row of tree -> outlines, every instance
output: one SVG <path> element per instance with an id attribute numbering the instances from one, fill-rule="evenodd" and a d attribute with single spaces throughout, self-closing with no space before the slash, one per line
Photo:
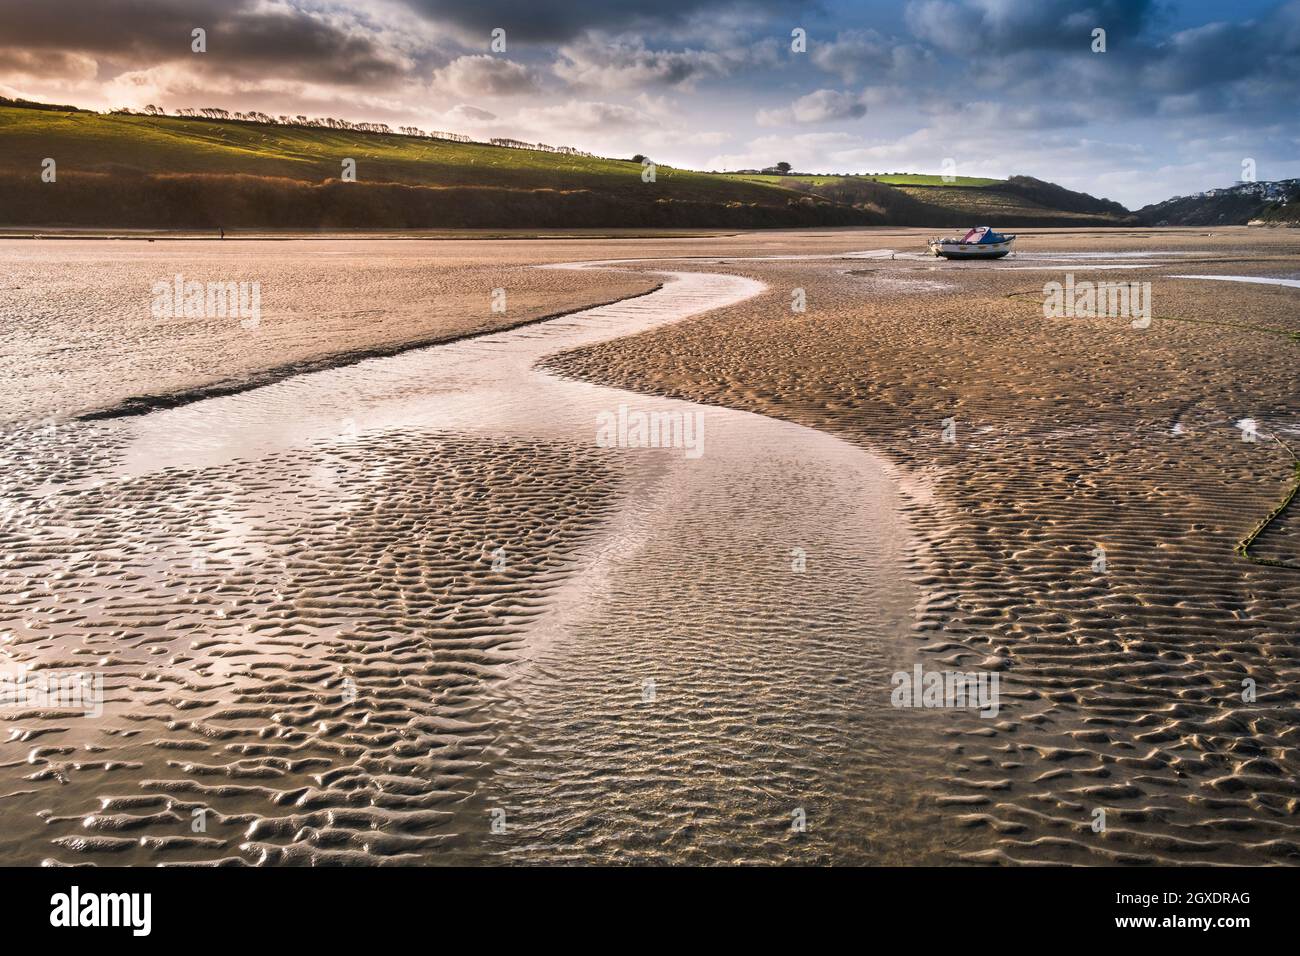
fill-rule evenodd
<path id="1" fill-rule="evenodd" d="M 52 104 L 33 101 L 21 98 L 13 98 L 0 96 L 0 106 L 37 110 L 63 112 L 90 112 L 74 106 L 63 104 Z"/>
<path id="2" fill-rule="evenodd" d="M 177 109 L 173 115 L 179 117 L 234 121 L 270 125 L 333 129 L 405 136 L 468 143 L 481 143 L 464 134 L 436 130 L 426 131 L 414 126 L 400 126 L 395 130 L 385 123 L 361 123 L 330 117 L 309 117 L 303 114 L 274 116 L 258 111 L 234 112 L 214 107 Z M 595 158 L 594 154 L 571 147 L 528 142 L 506 138 L 491 138 L 487 144 L 502 147 L 532 150 Z M 163 108 L 149 103 L 142 111 L 137 112 L 125 107 L 111 110 L 114 114 L 160 116 L 169 115 Z"/>
<path id="3" fill-rule="evenodd" d="M 572 147 L 527 142 L 508 138 L 492 138 L 485 143 L 464 134 L 438 130 L 426 131 L 414 126 L 399 126 L 395 130 L 385 123 L 360 123 L 329 117 L 309 117 L 303 114 L 274 116 L 259 111 L 235 112 L 215 107 L 193 108 L 180 108 L 170 115 L 161 107 L 150 104 L 138 111 L 126 107 L 114 108 L 110 112 L 116 115 L 174 116 L 184 118 L 197 118 L 268 125 L 334 129 L 393 135 L 530 150 L 591 158 L 597 158 L 595 154 Z M 0 106 L 69 112 L 87 112 L 75 106 L 42 103 L 0 96 Z M 645 158 L 639 154 L 631 161 L 639 163 Z M 788 168 L 789 164 L 778 164 Z"/>
<path id="4" fill-rule="evenodd" d="M 542 143 L 532 143 L 506 138 L 491 138 L 488 143 L 496 146 L 581 156 L 594 158 L 594 154 L 571 147 L 563 146 L 553 146 Z"/>

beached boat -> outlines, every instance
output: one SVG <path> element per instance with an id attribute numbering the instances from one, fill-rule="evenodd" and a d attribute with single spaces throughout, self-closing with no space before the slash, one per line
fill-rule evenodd
<path id="1" fill-rule="evenodd" d="M 933 255 L 953 259 L 993 259 L 1003 257 L 1011 251 L 1016 236 L 995 233 L 987 226 L 979 226 L 971 229 L 962 238 L 937 238 L 929 240 L 929 247 Z"/>

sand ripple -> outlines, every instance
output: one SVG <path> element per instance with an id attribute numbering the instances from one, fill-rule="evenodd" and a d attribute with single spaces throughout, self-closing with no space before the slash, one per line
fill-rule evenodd
<path id="1" fill-rule="evenodd" d="M 541 357 L 743 301 L 763 291 L 762 283 L 733 275 L 670 273 L 656 294 L 531 327 L 319 373 L 135 418 L 11 429 L 3 446 L 3 655 L 10 666 L 102 673 L 106 698 L 100 718 L 60 709 L 6 710 L 0 777 L 8 814 L 0 855 L 9 863 L 404 864 L 445 862 L 886 860 L 938 855 L 941 830 L 916 834 L 925 748 L 913 748 L 908 716 L 862 694 L 895 667 L 914 601 L 898 552 L 908 537 L 880 462 L 851 444 L 795 424 L 563 380 L 532 368 Z M 704 456 L 693 460 L 680 449 L 597 448 L 595 417 L 626 402 L 648 411 L 706 416 Z M 818 573 L 794 569 L 797 551 Z"/>
<path id="2" fill-rule="evenodd" d="M 888 454 L 908 495 L 907 514 L 923 538 L 910 557 L 923 597 L 916 624 L 920 655 L 933 667 L 982 667 L 1003 674 L 1003 708 L 996 721 L 934 711 L 929 733 L 947 735 L 946 773 L 924 798 L 970 834 L 948 858 L 977 863 L 1300 863 L 1299 649 L 1300 577 L 1292 570 L 1255 566 L 1232 553 L 1237 542 L 1280 498 L 1292 481 L 1293 462 L 1271 434 L 1292 442 L 1297 424 L 1296 345 L 1277 330 L 1297 332 L 1294 290 L 1181 279 L 1167 263 L 1136 264 L 1153 284 L 1157 315 L 1181 316 L 1138 334 L 1121 318 L 1045 322 L 1037 305 L 1005 299 L 1026 285 L 1007 269 L 978 270 L 884 260 L 847 277 L 831 264 L 746 266 L 774 286 L 806 288 L 807 316 L 791 315 L 784 300 L 561 356 L 555 366 L 591 380 L 743 408 L 823 428 Z M 1272 259 L 1220 259 L 1224 273 L 1295 271 L 1295 240 L 1265 236 Z M 1297 561 L 1296 517 L 1288 512 L 1256 544 L 1261 557 Z M 1076 254 L 1062 264 L 1086 278 L 1091 259 Z M 1250 417 L 1261 439 L 1243 443 L 1240 421 Z M 911 288 L 937 275 L 956 289 Z M 956 422 L 955 442 L 940 438 L 946 417 Z M 1051 249 L 1079 240 L 1036 238 Z"/>

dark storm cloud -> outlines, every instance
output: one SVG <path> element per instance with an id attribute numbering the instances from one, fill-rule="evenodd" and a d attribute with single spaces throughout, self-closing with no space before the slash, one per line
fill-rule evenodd
<path id="1" fill-rule="evenodd" d="M 0 77 L 19 75 L 30 77 L 43 77 L 92 80 L 96 72 L 96 65 L 93 59 L 83 54 L 58 50 L 47 50 L 35 51 L 28 49 L 0 47 Z"/>
<path id="2" fill-rule="evenodd" d="M 1300 2 L 1291 2 L 1275 9 L 1257 21 L 1218 23 L 1178 33 L 1155 49 L 1152 61 L 1142 74 L 1145 85 L 1164 93 L 1188 93 L 1209 87 L 1254 80 L 1267 87 L 1294 90 L 1300 77 Z"/>
<path id="3" fill-rule="evenodd" d="M 969 55 L 993 55 L 1021 50 L 1087 48 L 1094 28 L 1101 27 L 1107 31 L 1108 44 L 1137 36 L 1151 20 L 1157 5 L 1151 0 L 1029 0 L 913 0 L 906 7 L 906 21 L 916 37 L 947 52 Z"/>
<path id="4" fill-rule="evenodd" d="M 532 0 L 477 0 L 467 3 L 462 0 L 404 0 L 409 6 L 436 22 L 454 24 L 468 31 L 483 33 L 486 43 L 492 29 L 505 28 L 508 38 L 529 42 L 570 40 L 590 30 L 618 31 L 628 29 L 671 29 L 710 11 L 747 11 L 759 13 L 781 10 L 793 13 L 812 4 L 777 0 Z"/>
<path id="5" fill-rule="evenodd" d="M 1281 3 L 1252 20 L 1220 21 L 1162 36 L 1154 27 L 1160 10 L 1149 2 L 1076 2 L 1056 0 L 1030 4 L 1003 0 L 916 0 L 907 7 L 907 22 L 917 39 L 964 65 L 973 96 L 996 91 L 1010 101 L 1038 101 L 1057 109 L 1074 105 L 1097 114 L 1134 117 L 1156 112 L 1191 117 L 1225 113 L 1268 115 L 1300 95 L 1300 0 Z M 1107 31 L 1107 53 L 1091 52 L 1091 30 L 1098 25 Z"/>
<path id="6" fill-rule="evenodd" d="M 289 7 L 259 7 L 251 0 L 227 0 L 219 5 L 206 0 L 62 0 L 58 3 L 7 3 L 0 6 L 0 42 L 14 49 L 72 51 L 135 66 L 185 59 L 204 68 L 239 73 L 254 71 L 289 77 L 351 83 L 388 79 L 405 71 L 400 58 L 382 48 L 370 35 Z M 198 26 L 207 31 L 207 51 L 201 64 L 191 50 L 191 31 Z"/>

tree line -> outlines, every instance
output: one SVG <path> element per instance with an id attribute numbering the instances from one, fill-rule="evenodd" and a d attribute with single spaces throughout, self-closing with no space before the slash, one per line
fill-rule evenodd
<path id="1" fill-rule="evenodd" d="M 547 152 L 593 158 L 597 158 L 594 154 L 571 147 L 528 142 L 509 138 L 491 138 L 485 143 L 463 134 L 438 130 L 427 131 L 415 126 L 400 126 L 395 129 L 385 123 L 356 122 L 330 117 L 310 117 L 304 114 L 275 116 L 259 111 L 231 111 L 217 107 L 181 108 L 170 114 L 158 106 L 149 103 L 140 112 L 124 107 L 113 109 L 111 113 L 121 115 L 169 116 L 281 126 L 334 129 L 355 132 L 405 136 Z"/>

